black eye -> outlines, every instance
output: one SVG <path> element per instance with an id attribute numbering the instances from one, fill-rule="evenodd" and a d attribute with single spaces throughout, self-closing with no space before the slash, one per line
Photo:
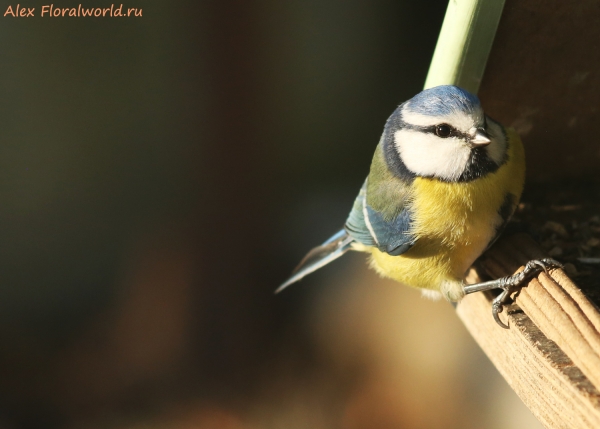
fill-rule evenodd
<path id="1" fill-rule="evenodd" d="M 452 130 L 450 126 L 446 124 L 440 124 L 435 127 L 435 134 L 440 137 L 444 138 L 450 136 Z"/>

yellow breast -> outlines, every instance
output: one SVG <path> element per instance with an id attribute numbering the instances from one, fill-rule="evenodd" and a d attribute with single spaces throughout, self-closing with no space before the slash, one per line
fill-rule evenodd
<path id="1" fill-rule="evenodd" d="M 392 256 L 373 248 L 371 265 L 381 274 L 394 279 L 409 286 L 439 291 L 452 301 L 462 297 L 462 279 L 467 270 L 495 236 L 497 229 L 503 221 L 499 211 L 509 193 L 515 196 L 515 204 L 520 197 L 523 185 L 525 168 L 524 153 L 520 138 L 513 130 L 507 130 L 508 138 L 508 160 L 495 172 L 470 182 L 450 183 L 428 178 L 416 178 L 413 184 L 413 196 L 411 207 L 413 223 L 412 232 L 417 238 L 416 244 L 407 252 L 400 256 Z"/>

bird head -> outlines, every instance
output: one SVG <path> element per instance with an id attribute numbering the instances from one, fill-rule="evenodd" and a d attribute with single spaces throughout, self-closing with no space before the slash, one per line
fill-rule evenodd
<path id="1" fill-rule="evenodd" d="M 494 171 L 504 162 L 506 155 L 506 137 L 502 126 L 485 115 L 477 97 L 456 86 L 438 86 L 421 92 L 400 106 L 389 119 L 386 127 L 385 136 L 393 150 L 392 156 L 397 156 L 405 169 L 413 175 L 434 178 L 445 181 L 470 181 Z"/>

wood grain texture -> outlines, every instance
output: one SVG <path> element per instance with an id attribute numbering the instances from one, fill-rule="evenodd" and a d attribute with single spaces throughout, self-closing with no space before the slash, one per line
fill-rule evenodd
<path id="1" fill-rule="evenodd" d="M 505 330 L 496 325 L 491 316 L 491 295 L 481 293 L 466 297 L 458 306 L 457 312 L 473 336 L 511 386 L 540 421 L 548 428 L 600 428 L 600 392 L 596 386 L 600 386 L 600 314 L 597 309 L 561 270 L 553 270 L 549 275 L 542 273 L 515 297 L 515 302 L 501 314 L 501 318 L 510 325 L 510 330 Z M 484 271 L 491 277 L 498 277 L 514 273 L 529 260 L 544 256 L 535 242 L 525 234 L 518 234 L 501 240 L 481 258 L 479 272 Z"/>

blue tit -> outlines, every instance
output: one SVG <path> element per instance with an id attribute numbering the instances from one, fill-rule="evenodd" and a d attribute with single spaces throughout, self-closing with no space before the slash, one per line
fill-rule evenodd
<path id="1" fill-rule="evenodd" d="M 476 259 L 495 241 L 515 210 L 523 190 L 525 171 L 525 159 L 523 146 L 517 133 L 486 116 L 477 97 L 456 86 L 438 86 L 421 92 L 398 107 L 387 120 L 370 167 L 370 172 L 358 194 L 343 229 L 319 246 L 309 252 L 289 279 L 279 287 L 278 292 L 351 250 L 370 253 L 370 266 L 383 276 L 420 290 L 428 297 L 443 297 L 450 301 L 458 301 L 467 293 L 502 287 L 503 293 L 493 302 L 493 314 L 496 321 L 506 328 L 497 316 L 513 289 L 540 270 L 559 264 L 552 260 L 531 261 L 522 274 L 474 285 L 467 285 L 463 282 L 466 272 Z"/>

